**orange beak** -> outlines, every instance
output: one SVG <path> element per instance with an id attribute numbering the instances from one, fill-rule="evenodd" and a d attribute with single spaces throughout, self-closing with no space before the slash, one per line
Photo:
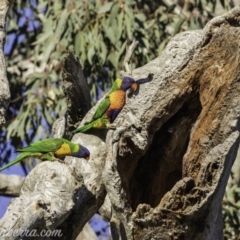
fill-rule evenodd
<path id="1" fill-rule="evenodd" d="M 87 156 L 83 158 L 86 159 L 88 161 L 90 158 L 90 156 Z"/>
<path id="2" fill-rule="evenodd" d="M 131 87 L 132 90 L 135 91 L 136 91 L 137 87 L 138 87 L 137 83 L 133 83 Z"/>

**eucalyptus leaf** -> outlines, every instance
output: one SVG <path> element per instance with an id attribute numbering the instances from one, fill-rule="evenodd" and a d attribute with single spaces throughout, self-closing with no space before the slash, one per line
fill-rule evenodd
<path id="1" fill-rule="evenodd" d="M 69 14 L 69 13 L 67 9 L 65 9 L 61 12 L 60 19 L 58 21 L 57 27 L 55 33 L 57 40 L 58 41 L 63 33 L 64 30 L 66 26 L 68 21 L 67 22 Z"/>
<path id="2" fill-rule="evenodd" d="M 116 34 L 115 36 L 113 28 L 105 28 L 105 33 L 106 35 L 109 39 L 112 44 L 115 45 L 116 41 Z"/>
<path id="3" fill-rule="evenodd" d="M 123 21 L 124 13 L 125 12 L 121 11 L 117 18 L 118 27 L 117 30 L 118 30 L 117 39 L 115 40 L 119 40 L 122 34 L 123 25 Z"/>
<path id="4" fill-rule="evenodd" d="M 120 7 L 119 9 L 119 4 L 118 2 L 114 2 L 111 9 L 109 16 L 109 22 L 111 26 L 112 21 L 117 18 L 117 17 L 119 13 Z"/>
<path id="5" fill-rule="evenodd" d="M 115 68 L 117 69 L 118 67 L 118 57 L 116 53 L 117 52 L 113 52 L 113 51 L 109 54 L 108 59 L 112 64 L 114 67 Z"/>
<path id="6" fill-rule="evenodd" d="M 142 22 L 146 21 L 146 17 L 145 14 L 141 13 L 137 14 L 136 13 L 135 18 L 136 18 Z"/>
<path id="7" fill-rule="evenodd" d="M 92 64 L 92 60 L 94 59 L 92 59 L 95 53 L 95 50 L 93 45 L 89 47 L 87 54 L 88 60 L 90 64 Z"/>
<path id="8" fill-rule="evenodd" d="M 110 11 L 113 4 L 113 2 L 108 2 L 102 6 L 98 11 L 98 14 L 102 14 Z"/>
<path id="9" fill-rule="evenodd" d="M 185 22 L 185 18 L 179 18 L 175 20 L 173 25 L 174 29 L 174 35 L 180 32 L 181 27 L 184 22 Z"/>
<path id="10" fill-rule="evenodd" d="M 105 63 L 106 58 L 107 54 L 107 48 L 104 42 L 102 41 L 100 41 L 100 47 L 101 53 L 100 51 L 100 56 L 102 60 L 102 64 Z"/>
<path id="11" fill-rule="evenodd" d="M 50 31 L 46 32 L 45 32 L 40 35 L 39 36 L 38 40 L 33 43 L 33 45 L 35 45 L 39 44 L 43 42 L 52 35 L 52 32 Z"/>
<path id="12" fill-rule="evenodd" d="M 163 22 L 168 19 L 168 15 L 163 13 L 162 15 L 161 13 L 161 16 L 159 20 L 161 22 Z"/>

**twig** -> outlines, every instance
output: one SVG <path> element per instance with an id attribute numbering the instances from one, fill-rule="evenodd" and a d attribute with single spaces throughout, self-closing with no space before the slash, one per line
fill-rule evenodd
<path id="1" fill-rule="evenodd" d="M 136 46 L 138 45 L 138 41 L 137 41 L 134 39 L 131 45 L 126 48 L 126 54 L 124 60 L 124 64 L 126 72 L 128 75 L 132 75 L 132 71 L 131 67 L 129 63 L 134 50 L 135 50 Z M 123 72 L 120 73 L 123 74 Z"/>
<path id="2" fill-rule="evenodd" d="M 20 190 L 24 179 L 25 178 L 17 175 L 10 175 L 0 174 L 0 195 L 15 197 L 20 195 Z"/>

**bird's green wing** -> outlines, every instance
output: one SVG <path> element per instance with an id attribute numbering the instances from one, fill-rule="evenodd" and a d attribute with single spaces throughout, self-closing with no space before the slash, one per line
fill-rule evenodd
<path id="1" fill-rule="evenodd" d="M 60 148 L 61 146 L 64 142 L 64 140 L 60 138 L 48 138 L 50 139 L 46 139 L 38 141 L 37 141 L 33 143 L 28 146 L 21 149 L 19 149 L 16 151 L 23 152 L 34 152 L 45 153 L 52 152 Z"/>
<path id="2" fill-rule="evenodd" d="M 96 111 L 92 118 L 92 121 L 97 119 L 103 116 L 103 115 L 106 111 L 110 105 L 110 103 L 109 94 L 100 102 L 99 106 L 98 106 Z"/>

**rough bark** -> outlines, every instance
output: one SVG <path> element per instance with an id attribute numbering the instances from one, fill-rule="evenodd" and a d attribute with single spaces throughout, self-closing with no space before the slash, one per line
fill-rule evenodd
<path id="1" fill-rule="evenodd" d="M 108 154 L 106 161 L 104 172 L 105 185 L 113 208 L 113 215 L 111 224 L 115 239 L 132 239 L 223 239 L 222 232 L 221 204 L 224 191 L 239 143 L 239 117 L 240 113 L 239 82 L 239 54 L 240 8 L 236 8 L 230 12 L 214 19 L 201 31 L 184 32 L 174 37 L 160 56 L 145 66 L 133 71 L 133 77 L 142 79 L 148 73 L 155 73 L 152 81 L 141 85 L 138 95 L 128 101 L 128 105 L 121 113 L 116 122 L 119 125 L 127 125 L 127 127 L 114 131 L 109 131 L 107 138 Z"/>
<path id="2" fill-rule="evenodd" d="M 111 218 L 111 231 L 113 239 L 213 239 L 223 239 L 222 230 L 221 204 L 231 167 L 235 158 L 239 143 L 240 89 L 239 43 L 240 29 L 240 8 L 238 7 L 222 16 L 214 18 L 202 31 L 192 31 L 179 34 L 171 40 L 161 55 L 143 67 L 133 70 L 132 74 L 139 84 L 138 92 L 128 96 L 126 105 L 115 121 L 117 130 L 93 130 L 83 134 L 78 132 L 72 140 L 87 146 L 91 152 L 89 163 L 82 159 L 68 157 L 65 164 L 49 162 L 42 163 L 32 170 L 23 184 L 21 195 L 11 203 L 6 214 L 0 221 L 0 229 L 5 228 L 17 229 L 21 228 L 28 229 L 56 228 L 61 229 L 65 237 L 60 239 L 75 239 L 79 232 L 92 215 L 102 206 L 105 196 L 110 199 L 106 201 L 105 208 L 101 209 L 107 218 Z M 83 121 L 89 120 L 94 112 L 95 107 L 90 110 Z M 153 78 L 149 79 L 149 75 L 153 74 Z M 18 238 L 10 237 L 6 240 Z"/>
<path id="3" fill-rule="evenodd" d="M 6 16 L 9 8 L 10 2 L 9 0 L 0 0 L 0 87 L 0 126 L 5 124 L 5 113 L 7 109 L 10 99 L 10 95 L 9 84 L 7 79 L 6 68 L 5 60 L 3 50 L 4 45 L 5 41 L 5 37 L 6 35 L 5 30 Z"/>

